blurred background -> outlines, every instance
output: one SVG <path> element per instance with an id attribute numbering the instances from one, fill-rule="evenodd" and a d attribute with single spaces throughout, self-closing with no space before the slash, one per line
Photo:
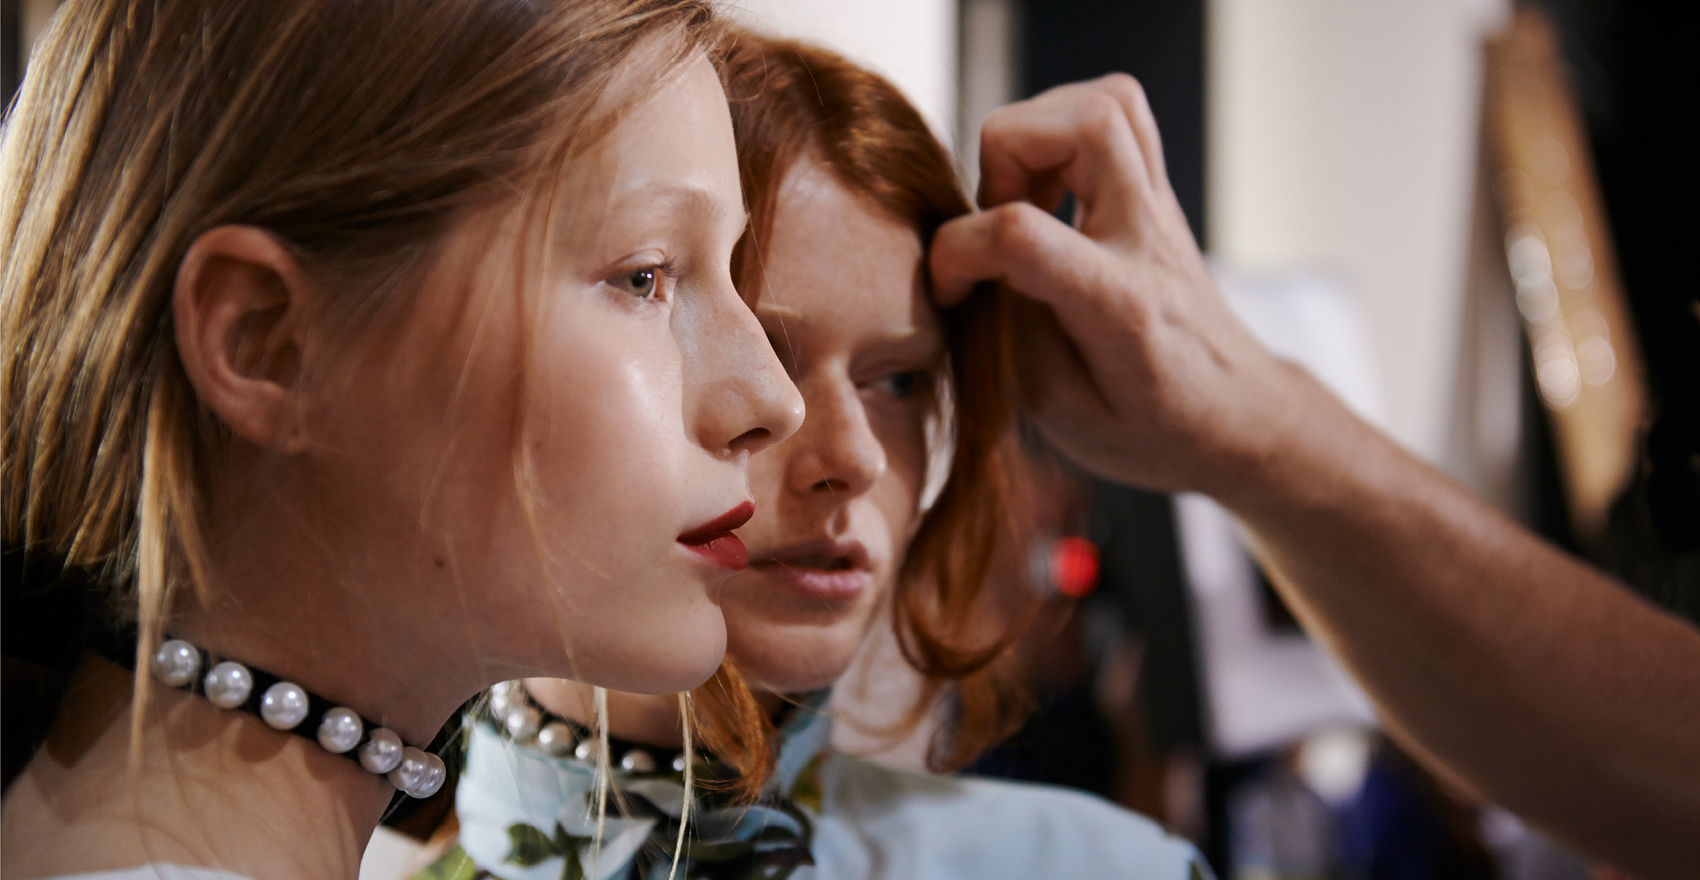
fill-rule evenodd
<path id="1" fill-rule="evenodd" d="M 1161 129 L 1172 185 L 1231 302 L 1266 345 L 1304 365 L 1398 441 L 1545 536 L 1694 620 L 1700 509 L 1700 291 L 1694 269 L 1696 28 L 1664 5 L 1643 0 L 1405 0 L 736 0 L 730 5 L 752 25 L 820 42 L 884 73 L 905 90 L 958 156 L 972 188 L 979 124 L 994 108 L 1065 82 L 1126 70 L 1143 82 Z M 1448 790 L 1376 731 L 1373 709 L 1345 673 L 1302 633 L 1245 549 L 1230 517 L 1205 498 L 1162 496 L 1093 482 L 1032 441 L 1035 476 L 1022 502 L 1034 523 L 1025 570 L 1003 589 L 1037 591 L 1041 612 L 1017 651 L 1039 708 L 1031 723 L 971 772 L 1080 787 L 1144 812 L 1198 843 L 1222 878 L 1604 878 L 1612 874 L 1556 847 L 1506 813 Z M 834 698 L 845 715 L 879 722 L 911 687 L 889 644 L 874 644 Z M 1 70 L 8 103 L 54 0 L 5 0 L 0 12 Z M 896 764 L 918 764 L 926 734 L 895 745 L 841 724 L 839 746 Z M 418 853 L 397 835 L 376 840 L 363 877 L 397 877 Z"/>

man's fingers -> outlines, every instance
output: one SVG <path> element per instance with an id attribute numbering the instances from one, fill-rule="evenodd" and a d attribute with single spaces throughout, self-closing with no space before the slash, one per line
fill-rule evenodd
<path id="1" fill-rule="evenodd" d="M 1098 82 L 1059 87 L 1036 98 L 1007 107 L 989 117 L 981 130 L 981 205 L 993 207 L 1010 202 L 1054 196 L 1058 183 L 1106 217 L 1132 217 L 1134 207 L 1153 191 L 1148 164 L 1123 99 Z"/>
<path id="2" fill-rule="evenodd" d="M 1054 309 L 1066 331 L 1078 339 L 1096 337 L 1102 328 L 1094 328 L 1091 322 L 1116 308 L 1105 300 L 1116 286 L 1106 282 L 1113 257 L 1078 231 L 1029 203 L 1017 202 L 954 219 L 940 228 L 934 239 L 929 256 L 937 305 L 947 307 L 963 300 L 979 282 L 997 281 Z"/>
<path id="3" fill-rule="evenodd" d="M 1101 87 L 1121 105 L 1128 119 L 1145 163 L 1150 180 L 1159 188 L 1167 183 L 1166 167 L 1159 129 L 1142 85 L 1133 77 L 1124 73 L 1111 73 L 1092 83 Z"/>

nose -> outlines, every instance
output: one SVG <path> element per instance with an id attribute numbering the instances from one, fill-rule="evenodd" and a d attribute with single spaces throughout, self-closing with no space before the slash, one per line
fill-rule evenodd
<path id="1" fill-rule="evenodd" d="M 754 314 L 744 304 L 728 281 L 698 315 L 705 322 L 694 344 L 687 346 L 685 382 L 688 414 L 698 443 L 718 456 L 752 454 L 792 436 L 804 422 L 804 400 L 785 371 Z"/>
<path id="2" fill-rule="evenodd" d="M 847 376 L 807 380 L 805 390 L 808 416 L 803 428 L 788 446 L 787 481 L 792 491 L 802 494 L 827 493 L 854 497 L 868 491 L 888 468 L 885 448 L 872 428 L 856 387 Z"/>

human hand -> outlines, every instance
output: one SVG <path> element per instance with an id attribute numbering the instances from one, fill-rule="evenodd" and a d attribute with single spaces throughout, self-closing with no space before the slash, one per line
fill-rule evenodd
<path id="1" fill-rule="evenodd" d="M 953 220 L 938 231 L 929 257 L 939 306 L 962 302 L 977 283 L 991 279 L 1013 292 L 1018 375 L 1029 412 L 1048 439 L 1076 462 L 1110 479 L 1162 490 L 1230 491 L 1269 454 L 1273 428 L 1294 421 L 1293 400 L 1305 397 L 1303 371 L 1270 355 L 1237 320 L 1216 287 L 1166 177 L 1158 132 L 1141 87 L 1129 75 L 1117 74 L 1093 81 L 1062 86 L 996 112 L 981 128 L 981 203 L 986 210 Z M 1050 215 L 1070 191 L 1079 205 L 1073 229 Z"/>

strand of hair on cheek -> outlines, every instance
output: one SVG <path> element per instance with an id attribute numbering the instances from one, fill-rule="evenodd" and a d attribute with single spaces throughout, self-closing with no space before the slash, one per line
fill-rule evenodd
<path id="1" fill-rule="evenodd" d="M 598 740 L 599 744 L 595 786 L 597 802 L 597 809 L 592 861 L 600 868 L 601 851 L 603 842 L 611 774 L 610 757 L 607 690 L 599 685 L 593 688 Z"/>
<path id="2" fill-rule="evenodd" d="M 669 876 L 669 880 L 675 880 L 683 852 L 693 796 L 694 770 L 693 725 L 692 726 L 690 696 L 689 692 L 680 692 L 679 698 L 682 732 L 684 772 L 681 812 L 679 822 L 679 828 Z"/>

